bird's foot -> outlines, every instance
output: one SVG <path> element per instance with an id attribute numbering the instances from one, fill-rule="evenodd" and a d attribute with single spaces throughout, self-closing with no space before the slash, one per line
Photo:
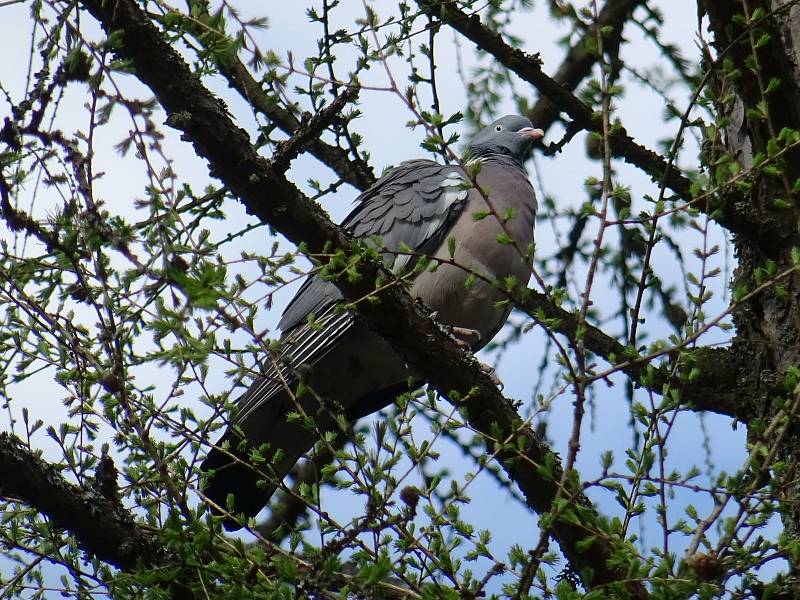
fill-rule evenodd
<path id="1" fill-rule="evenodd" d="M 457 344 L 460 347 L 465 351 L 471 352 L 473 348 L 481 341 L 481 336 L 480 332 L 474 329 L 456 326 L 450 326 L 449 329 Z M 495 386 L 502 391 L 504 387 L 502 382 L 497 375 L 494 368 L 484 363 L 480 362 L 478 364 L 483 372 L 487 374 Z M 438 311 L 434 311 L 429 315 L 435 319 L 438 317 Z"/>
<path id="2" fill-rule="evenodd" d="M 450 329 L 458 344 L 468 350 L 472 349 L 475 346 L 481 341 L 481 333 L 474 329 L 455 326 L 452 326 Z"/>
<path id="3" fill-rule="evenodd" d="M 456 341 L 457 345 L 466 351 L 471 351 L 473 347 L 479 343 L 481 339 L 481 335 L 480 332 L 474 329 L 444 324 L 441 324 L 447 328 Z M 432 311 L 429 316 L 437 321 L 439 315 L 438 311 Z"/>
<path id="4" fill-rule="evenodd" d="M 492 367 L 484 363 L 479 362 L 480 367 L 483 372 L 489 377 L 494 385 L 501 391 L 504 389 L 504 385 L 497 375 L 496 370 Z"/>

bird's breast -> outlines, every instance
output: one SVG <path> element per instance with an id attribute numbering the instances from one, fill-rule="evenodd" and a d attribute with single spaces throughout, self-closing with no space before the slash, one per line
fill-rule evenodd
<path id="1" fill-rule="evenodd" d="M 520 286 L 527 283 L 531 273 L 524 257 L 532 240 L 536 203 L 532 188 L 523 171 L 509 175 L 507 170 L 500 176 L 491 164 L 483 166 L 477 179 L 484 193 L 472 189 L 467 204 L 448 234 L 455 242 L 443 244 L 433 258 L 432 263 L 436 268 L 418 275 L 412 287 L 411 293 L 422 300 L 437 313 L 437 319 L 445 324 L 477 330 L 481 335 L 483 345 L 496 333 L 506 320 L 510 309 L 506 294 L 495 284 L 512 276 Z M 512 207 L 514 217 L 504 219 Z M 514 243 L 507 243 L 508 236 Z"/>

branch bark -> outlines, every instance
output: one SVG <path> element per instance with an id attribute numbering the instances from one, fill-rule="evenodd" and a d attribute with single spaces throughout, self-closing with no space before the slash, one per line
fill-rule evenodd
<path id="1" fill-rule="evenodd" d="M 0 494 L 7 499 L 20 499 L 52 519 L 55 525 L 71 532 L 84 550 L 104 561 L 123 570 L 131 570 L 138 566 L 151 566 L 164 565 L 174 559 L 153 533 L 135 522 L 131 514 L 119 503 L 109 499 L 94 491 L 82 488 L 65 480 L 58 470 L 30 452 L 19 439 L 11 434 L 3 432 L 0 436 Z"/>
<path id="2" fill-rule="evenodd" d="M 800 128 L 800 36 L 800 6 L 796 0 L 774 0 L 770 2 L 702 0 L 697 4 L 707 17 L 717 55 L 725 54 L 727 64 L 719 65 L 715 77 L 724 95 L 718 95 L 718 109 L 726 135 L 720 138 L 721 152 L 737 161 L 740 166 L 758 165 L 757 156 L 770 156 L 776 147 L 785 147 L 786 154 L 773 164 L 755 169 L 746 201 L 724 207 L 749 219 L 761 232 L 768 245 L 743 237 L 733 237 L 738 261 L 731 289 L 754 287 L 765 264 L 779 272 L 793 268 L 800 241 L 797 225 L 799 212 L 796 182 L 800 176 L 800 148 L 794 141 L 789 145 L 782 139 L 786 133 L 793 141 Z M 736 307 L 733 313 L 736 335 L 732 341 L 733 347 L 750 365 L 748 377 L 762 392 L 745 397 L 751 411 L 759 417 L 757 424 L 782 419 L 783 398 L 795 400 L 797 392 L 786 384 L 800 363 L 800 303 L 797 292 L 800 287 L 800 279 L 795 272 L 782 283 Z M 748 441 L 752 448 L 757 444 L 773 445 L 775 464 L 798 464 L 799 453 L 796 434 L 764 440 L 764 428 L 756 426 L 748 428 Z M 800 511 L 794 502 L 781 509 L 784 539 L 796 539 L 800 536 Z M 770 485 L 781 488 L 783 497 L 796 499 L 800 493 L 795 476 L 787 476 L 784 484 L 771 480 Z M 797 571 L 798 563 L 796 556 L 787 556 L 791 568 Z"/>

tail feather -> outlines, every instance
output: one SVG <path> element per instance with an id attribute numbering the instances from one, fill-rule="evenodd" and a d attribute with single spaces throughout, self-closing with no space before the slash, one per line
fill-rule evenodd
<path id="1" fill-rule="evenodd" d="M 202 493 L 215 505 L 227 512 L 237 515 L 244 515 L 249 518 L 255 516 L 263 508 L 277 486 L 266 481 L 248 462 L 248 457 L 235 450 L 227 452 L 213 448 L 202 464 L 201 469 L 208 477 Z M 237 521 L 227 517 L 223 524 L 227 530 L 235 530 L 241 527 Z M 229 494 L 233 494 L 233 504 L 228 511 L 227 499 Z M 212 510 L 217 514 L 226 514 L 221 512 L 212 506 Z"/>
<path id="2" fill-rule="evenodd" d="M 343 413 L 347 421 L 352 422 L 393 402 L 397 395 L 408 389 L 407 380 L 410 374 L 406 365 L 384 340 L 359 323 L 351 323 L 338 339 L 336 351 L 319 351 L 314 360 L 304 363 L 307 368 L 303 375 L 305 393 L 300 397 L 293 397 L 285 386 L 294 389 L 297 374 L 287 371 L 283 378 L 287 382 L 279 386 L 268 377 L 256 381 L 238 401 L 240 411 L 233 420 L 238 430 L 229 429 L 200 466 L 206 476 L 203 493 L 222 509 L 227 509 L 227 496 L 233 493 L 233 513 L 253 517 L 261 510 L 282 480 L 304 454 L 308 452 L 319 439 L 322 432 L 338 430 L 337 415 Z M 257 469 L 250 466 L 250 453 L 264 444 L 270 445 L 264 461 Z M 314 418 L 315 429 L 310 429 L 295 421 L 288 421 L 288 415 L 295 412 Z M 238 529 L 239 525 L 229 518 L 225 524 L 227 529 Z M 247 448 L 241 447 L 242 435 L 248 442 Z M 279 460 L 271 460 L 279 449 L 281 454 Z M 227 441 L 228 451 L 219 448 Z M 303 348 L 306 344 L 302 341 L 295 348 Z"/>
<path id="3" fill-rule="evenodd" d="M 269 399 L 240 426 L 246 437 L 246 444 L 237 430 L 229 429 L 210 451 L 201 465 L 201 470 L 206 476 L 203 493 L 206 497 L 225 512 L 212 508 L 217 514 L 243 515 L 249 518 L 257 515 L 274 493 L 280 483 L 300 458 L 312 448 L 318 437 L 315 431 L 309 431 L 296 422 L 289 422 L 287 417 L 294 409 L 290 400 L 284 392 Z M 228 518 L 224 523 L 227 530 L 235 530 L 241 527 L 236 520 Z M 250 457 L 255 450 L 265 459 L 253 464 Z M 316 413 L 305 398 L 301 403 L 304 409 Z M 229 494 L 233 495 L 232 509 L 228 511 L 227 500 Z M 275 457 L 280 450 L 280 458 Z"/>

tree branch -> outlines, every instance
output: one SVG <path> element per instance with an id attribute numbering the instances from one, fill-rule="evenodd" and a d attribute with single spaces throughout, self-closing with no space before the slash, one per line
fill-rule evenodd
<path id="1" fill-rule="evenodd" d="M 750 404 L 743 399 L 753 397 L 755 390 L 751 384 L 739 377 L 739 373 L 751 371 L 747 366 L 741 370 L 736 352 L 728 349 L 695 348 L 684 350 L 683 355 L 686 364 L 697 368 L 699 375 L 689 383 L 678 376 L 672 377 L 663 370 L 647 373 L 648 361 L 595 326 L 584 322 L 584 344 L 586 349 L 603 358 L 611 364 L 626 364 L 620 370 L 644 387 L 659 395 L 664 393 L 665 386 L 680 392 L 680 403 L 697 410 L 708 411 L 746 421 L 752 417 Z M 543 294 L 527 289 L 528 300 L 518 303 L 519 308 L 538 322 L 544 322 L 548 328 L 564 335 L 573 343 L 577 340 L 578 315 L 556 305 Z"/>
<path id="2" fill-rule="evenodd" d="M 289 139 L 280 143 L 273 154 L 272 161 L 278 172 L 283 173 L 289 167 L 289 163 L 293 160 L 334 120 L 347 104 L 354 101 L 358 95 L 358 89 L 354 87 L 349 87 L 335 98 L 331 103 L 305 122 L 301 123 Z"/>
<path id="3" fill-rule="evenodd" d="M 641 582 L 629 579 L 629 568 L 609 559 L 616 553 L 635 558 L 606 534 L 594 509 L 578 485 L 568 484 L 570 489 L 560 490 L 560 461 L 519 416 L 512 402 L 502 396 L 475 359 L 465 353 L 447 331 L 437 326 L 400 286 L 389 286 L 380 294 L 380 303 L 356 302 L 358 313 L 437 389 L 462 409 L 472 427 L 491 440 L 500 440 L 490 449 L 523 492 L 530 507 L 540 513 L 550 512 L 557 497 L 567 502 L 553 513 L 550 529 L 573 567 L 583 575 L 585 586 L 614 585 L 640 600 L 649 596 Z M 198 154 L 210 162 L 212 175 L 222 180 L 241 200 L 249 212 L 279 230 L 294 243 L 305 243 L 311 253 L 319 253 L 326 245 L 351 253 L 351 239 L 326 217 L 320 207 L 306 198 L 251 146 L 246 132 L 234 125 L 222 104 L 201 83 L 173 48 L 166 42 L 133 0 L 83 0 L 82 4 L 99 20 L 106 33 L 123 31 L 125 40 L 116 52 L 132 60 L 138 78 L 150 87 L 169 116 L 168 124 L 182 131 L 185 140 L 192 142 Z M 335 282 L 346 298 L 355 301 L 373 293 L 375 279 L 391 280 L 391 276 L 379 263 L 364 260 L 359 281 L 340 279 Z"/>
<path id="4" fill-rule="evenodd" d="M 254 79 L 247 68 L 236 56 L 217 61 L 216 65 L 230 87 L 234 90 L 257 111 L 261 113 L 285 133 L 292 137 L 302 124 L 291 112 L 276 105 L 264 91 L 260 84 Z M 307 149 L 310 153 L 336 173 L 339 178 L 361 191 L 370 186 L 376 179 L 370 166 L 360 158 L 350 158 L 347 151 L 337 146 L 328 144 L 317 137 L 308 144 Z M 212 38 L 207 35 L 207 30 L 201 29 L 191 20 L 187 20 L 186 27 L 195 37 L 198 43 L 209 49 Z M 206 3 L 195 0 L 186 0 L 189 7 L 200 15 L 208 15 Z"/>
<path id="5" fill-rule="evenodd" d="M 8 499 L 19 499 L 46 515 L 58 526 L 71 532 L 83 549 L 100 559 L 123 570 L 132 570 L 138 565 L 150 566 L 163 565 L 174 559 L 153 533 L 136 523 L 130 513 L 119 503 L 107 498 L 96 492 L 82 488 L 65 480 L 58 470 L 30 452 L 18 438 L 3 431 L 0 435 L 0 495 Z"/>

